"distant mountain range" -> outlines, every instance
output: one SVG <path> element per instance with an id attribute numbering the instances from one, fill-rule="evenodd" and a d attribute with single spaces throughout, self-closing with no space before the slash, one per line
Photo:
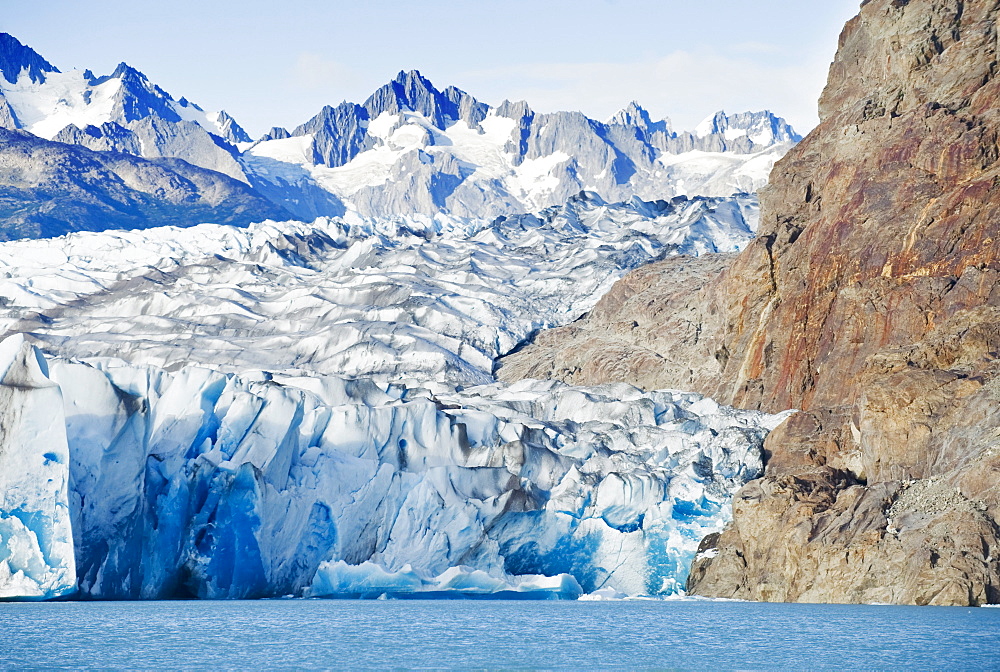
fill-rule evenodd
<path id="1" fill-rule="evenodd" d="M 209 112 L 184 98 L 176 99 L 124 62 L 109 75 L 96 76 L 88 70 L 62 72 L 29 47 L 6 33 L 0 35 L 0 126 L 11 131 L 0 137 L 3 165 L 0 175 L 0 237 L 55 235 L 66 231 L 163 224 L 171 218 L 181 225 L 208 217 L 217 222 L 244 223 L 269 217 L 313 218 L 354 213 L 369 217 L 446 214 L 483 218 L 532 212 L 561 203 L 585 189 L 611 201 L 669 198 L 678 195 L 724 196 L 756 190 L 765 183 L 773 163 L 801 138 L 784 120 L 766 111 L 733 115 L 717 112 L 691 132 L 675 132 L 667 119 L 655 120 L 635 102 L 602 123 L 577 112 L 536 113 L 524 102 L 505 101 L 495 108 L 452 86 L 439 90 L 417 71 L 402 72 L 363 102 L 328 106 L 292 132 L 278 126 L 256 141 L 225 111 Z M 110 195 L 91 170 L 94 161 L 108 169 L 131 188 Z M 60 159 L 40 173 L 33 164 L 44 146 L 44 155 Z M 134 175 L 149 175 L 146 185 L 121 177 L 124 167 Z"/>

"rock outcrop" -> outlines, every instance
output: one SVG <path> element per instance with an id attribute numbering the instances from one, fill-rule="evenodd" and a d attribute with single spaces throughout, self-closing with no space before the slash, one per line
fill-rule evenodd
<path id="1" fill-rule="evenodd" d="M 695 594 L 763 600 L 975 604 L 1000 601 L 1000 247 L 1000 91 L 996 0 L 869 0 L 846 27 L 820 103 L 821 124 L 776 166 L 762 195 L 759 237 L 727 269 L 695 291 L 633 297 L 622 306 L 644 304 L 644 314 L 664 317 L 644 325 L 628 311 L 586 320 L 566 330 L 561 356 L 550 344 L 560 337 L 550 333 L 506 362 L 500 377 L 544 373 L 588 384 L 621 378 L 648 386 L 690 388 L 740 406 L 771 410 L 804 409 L 769 436 L 767 473 L 735 496 L 733 524 L 717 538 L 706 539 L 688 585 Z M 617 342 L 656 345 L 640 366 L 613 365 L 605 336 L 612 331 Z M 631 338 L 608 325 L 636 321 Z M 634 283 L 645 268 L 622 281 Z"/>

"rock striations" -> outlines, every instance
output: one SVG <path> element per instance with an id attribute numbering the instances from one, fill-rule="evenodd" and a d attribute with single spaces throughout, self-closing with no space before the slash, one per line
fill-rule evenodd
<path id="1" fill-rule="evenodd" d="M 501 378 L 547 375 L 589 384 L 612 379 L 697 390 L 738 406 L 771 410 L 803 408 L 769 437 L 766 476 L 746 486 L 734 499 L 734 522 L 720 535 L 705 539 L 688 585 L 694 594 L 764 600 L 981 605 L 1000 601 L 1000 244 L 1000 82 L 998 78 L 998 3 L 994 0 L 868 0 L 845 29 L 820 104 L 821 124 L 777 165 L 761 195 L 760 236 L 726 269 L 704 268 L 701 290 L 634 294 L 669 284 L 664 265 L 635 271 L 586 318 L 507 359 Z"/>

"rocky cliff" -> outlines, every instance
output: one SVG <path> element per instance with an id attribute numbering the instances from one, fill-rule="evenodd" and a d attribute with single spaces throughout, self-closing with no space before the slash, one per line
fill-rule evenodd
<path id="1" fill-rule="evenodd" d="M 584 320 L 557 334 L 548 334 L 504 363 L 501 378 L 546 375 L 590 383 L 620 378 L 649 386 L 694 389 L 747 408 L 804 409 L 769 436 L 767 472 L 735 496 L 733 522 L 720 536 L 705 539 L 688 586 L 696 594 L 763 600 L 975 604 L 1000 601 L 1000 281 L 1000 91 L 996 0 L 869 0 L 846 26 L 820 104 L 821 124 L 776 166 L 762 195 L 759 238 L 725 270 L 710 269 L 700 289 L 633 296 L 617 289 Z M 623 283 L 663 274 L 650 288 L 671 283 L 668 267 L 639 270 Z M 628 360 L 641 349 L 642 365 Z"/>

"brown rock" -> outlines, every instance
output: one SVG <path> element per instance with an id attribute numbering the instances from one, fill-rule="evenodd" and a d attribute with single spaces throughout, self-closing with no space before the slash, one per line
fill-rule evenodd
<path id="1" fill-rule="evenodd" d="M 705 345 L 702 335 L 718 333 L 721 324 L 715 318 L 719 314 L 704 311 L 700 290 L 727 267 L 735 256 L 718 254 L 699 257 L 674 257 L 638 268 L 615 284 L 590 313 L 568 326 L 539 333 L 531 345 L 504 358 L 496 375 L 502 380 L 511 381 L 527 378 L 545 379 L 556 378 L 572 384 L 624 381 L 649 389 L 677 388 L 694 389 L 698 384 L 718 378 L 725 361 L 700 357 Z"/>
<path id="2" fill-rule="evenodd" d="M 631 293 L 616 314 L 612 299 L 574 327 L 570 338 L 540 337 L 541 347 L 522 349 L 503 376 L 535 368 L 580 384 L 624 380 L 646 386 L 691 388 L 728 403 L 767 410 L 802 409 L 768 438 L 769 460 L 764 478 L 745 487 L 734 500 L 734 521 L 694 564 L 688 589 L 697 594 L 767 600 L 976 604 L 1000 600 L 1000 265 L 1000 129 L 997 0 L 869 0 L 845 29 L 820 105 L 821 124 L 776 166 L 761 196 L 762 219 L 758 238 L 724 270 L 695 291 L 652 293 L 671 283 L 666 275 Z M 610 326 L 632 319 L 636 324 L 630 332 Z M 656 323 L 631 317 L 638 307 Z"/>

